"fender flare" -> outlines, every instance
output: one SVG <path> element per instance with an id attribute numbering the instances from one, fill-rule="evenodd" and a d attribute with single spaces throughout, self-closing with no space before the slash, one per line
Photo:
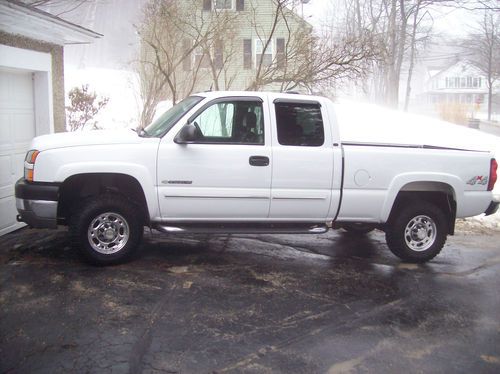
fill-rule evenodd
<path id="1" fill-rule="evenodd" d="M 388 190 L 381 212 L 381 222 L 387 222 L 397 197 L 399 193 L 404 187 L 410 183 L 419 182 L 431 182 L 441 183 L 447 185 L 452 189 L 457 206 L 460 204 L 464 192 L 463 189 L 463 181 L 456 176 L 450 174 L 440 173 L 417 173 L 408 173 L 400 174 L 394 177 L 389 185 Z"/>
<path id="2" fill-rule="evenodd" d="M 146 201 L 148 212 L 150 217 L 154 217 L 158 216 L 158 202 L 154 187 L 155 185 L 155 181 L 146 167 L 142 165 L 138 164 L 123 162 L 109 162 L 103 161 L 101 162 L 74 162 L 62 165 L 55 174 L 56 180 L 63 182 L 68 178 L 76 175 L 85 174 L 121 174 L 129 176 L 137 180 L 143 191 Z"/>

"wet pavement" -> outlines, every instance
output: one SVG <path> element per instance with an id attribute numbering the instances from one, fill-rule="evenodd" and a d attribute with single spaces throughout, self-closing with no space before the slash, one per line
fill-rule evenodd
<path id="1" fill-rule="evenodd" d="M 248 235 L 180 237 L 170 238 L 147 234 L 140 255 L 131 263 L 107 268 L 87 266 L 72 249 L 66 231 L 23 230 L 0 237 L 0 373 L 224 373 L 228 372 L 259 373 L 428 372 L 499 373 L 500 367 L 500 233 L 462 234 L 450 238 L 442 254 L 429 264 L 417 265 L 403 263 L 391 254 L 385 244 L 383 233 L 375 232 L 363 237 L 354 237 L 340 231 L 319 235 Z"/>

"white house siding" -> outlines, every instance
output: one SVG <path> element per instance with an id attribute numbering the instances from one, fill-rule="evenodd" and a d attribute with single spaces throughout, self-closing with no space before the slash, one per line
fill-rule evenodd
<path id="1" fill-rule="evenodd" d="M 233 38 L 235 45 L 231 48 L 234 48 L 234 56 L 231 62 L 227 65 L 226 80 L 222 73 L 219 82 L 219 89 L 226 90 L 242 90 L 247 89 L 252 82 L 252 79 L 255 75 L 255 41 L 260 38 L 265 42 L 269 36 L 274 22 L 274 18 L 276 10 L 276 6 L 273 0 L 245 0 L 245 11 L 237 11 L 237 33 Z M 291 10 L 286 10 L 288 25 L 292 30 L 298 30 L 301 28 L 307 28 L 312 31 L 311 26 Z M 281 38 L 285 38 L 285 44 L 290 35 L 287 26 L 281 17 L 273 36 L 273 44 L 272 49 L 274 58 L 276 51 L 276 39 Z M 207 78 L 201 78 L 196 86 L 194 91 L 202 91 L 214 88 L 210 69 L 205 67 L 199 75 Z M 244 69 L 243 65 L 244 59 L 243 39 L 252 39 L 252 54 L 253 58 L 252 69 Z M 265 88 L 278 90 L 280 88 L 280 84 L 275 84 Z M 204 12 L 203 17 L 210 17 L 209 12 Z M 202 0 L 199 5 L 202 10 Z M 182 74 L 182 67 L 178 73 Z M 251 24 L 256 22 L 257 26 Z"/>

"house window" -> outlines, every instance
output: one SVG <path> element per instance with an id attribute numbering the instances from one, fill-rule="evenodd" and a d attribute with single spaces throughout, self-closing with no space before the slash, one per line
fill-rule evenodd
<path id="1" fill-rule="evenodd" d="M 239 11 L 244 11 L 245 9 L 245 0 L 236 0 L 236 10 Z"/>
<path id="2" fill-rule="evenodd" d="M 250 39 L 244 39 L 243 42 L 243 68 L 247 70 L 252 68 L 252 40 Z"/>
<path id="3" fill-rule="evenodd" d="M 224 64 L 223 57 L 223 42 L 220 40 L 216 40 L 214 44 L 214 54 L 213 61 L 215 69 L 220 69 L 222 68 Z"/>
<path id="4" fill-rule="evenodd" d="M 467 87 L 470 88 L 474 85 L 472 85 L 473 80 L 472 77 L 468 76 L 467 79 Z"/>
<path id="5" fill-rule="evenodd" d="M 446 80 L 446 88 L 460 88 L 460 78 L 456 77 L 447 77 Z"/>
<path id="6" fill-rule="evenodd" d="M 186 71 L 190 71 L 191 69 L 191 55 L 190 51 L 191 45 L 191 41 L 188 39 L 183 39 L 182 47 L 184 55 L 183 61 L 182 62 L 183 70 Z"/>
<path id="7" fill-rule="evenodd" d="M 209 68 L 210 66 L 209 56 L 203 47 L 200 46 L 195 49 L 194 54 L 194 65 L 195 69 L 199 67 L 200 68 Z"/>
<path id="8" fill-rule="evenodd" d="M 245 0 L 203 0 L 203 11 L 222 10 L 232 10 L 236 9 L 236 11 L 245 11 Z"/>
<path id="9" fill-rule="evenodd" d="M 277 38 L 276 41 L 276 61 L 278 69 L 283 69 L 285 66 L 285 39 L 283 38 Z"/>
<path id="10" fill-rule="evenodd" d="M 268 44 L 266 49 L 264 52 L 265 42 L 260 39 L 256 39 L 255 42 L 255 65 L 258 66 L 261 62 L 261 58 L 262 60 L 262 66 L 266 67 L 271 65 L 273 60 L 273 46 L 272 39 Z"/>
<path id="11" fill-rule="evenodd" d="M 460 81 L 460 86 L 461 88 L 465 88 L 466 86 L 466 78 L 464 77 L 462 77 Z"/>
<path id="12" fill-rule="evenodd" d="M 215 10 L 232 10 L 233 8 L 233 0 L 213 0 L 213 6 Z"/>

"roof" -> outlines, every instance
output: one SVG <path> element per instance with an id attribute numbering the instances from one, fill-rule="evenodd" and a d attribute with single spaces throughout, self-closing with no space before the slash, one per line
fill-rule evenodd
<path id="1" fill-rule="evenodd" d="M 0 30 L 10 34 L 15 34 L 34 39 L 60 45 L 73 44 L 88 44 L 102 37 L 103 35 L 70 22 L 36 8 L 14 0 L 0 0 Z"/>
<path id="2" fill-rule="evenodd" d="M 460 76 L 463 72 L 467 71 L 469 75 L 473 73 L 477 75 L 484 75 L 479 69 L 472 64 L 465 60 L 460 60 L 455 62 L 444 68 L 438 72 L 434 72 L 434 74 L 430 75 L 430 79 L 440 78 L 439 77 L 446 73 L 455 74 L 452 76 Z"/>

